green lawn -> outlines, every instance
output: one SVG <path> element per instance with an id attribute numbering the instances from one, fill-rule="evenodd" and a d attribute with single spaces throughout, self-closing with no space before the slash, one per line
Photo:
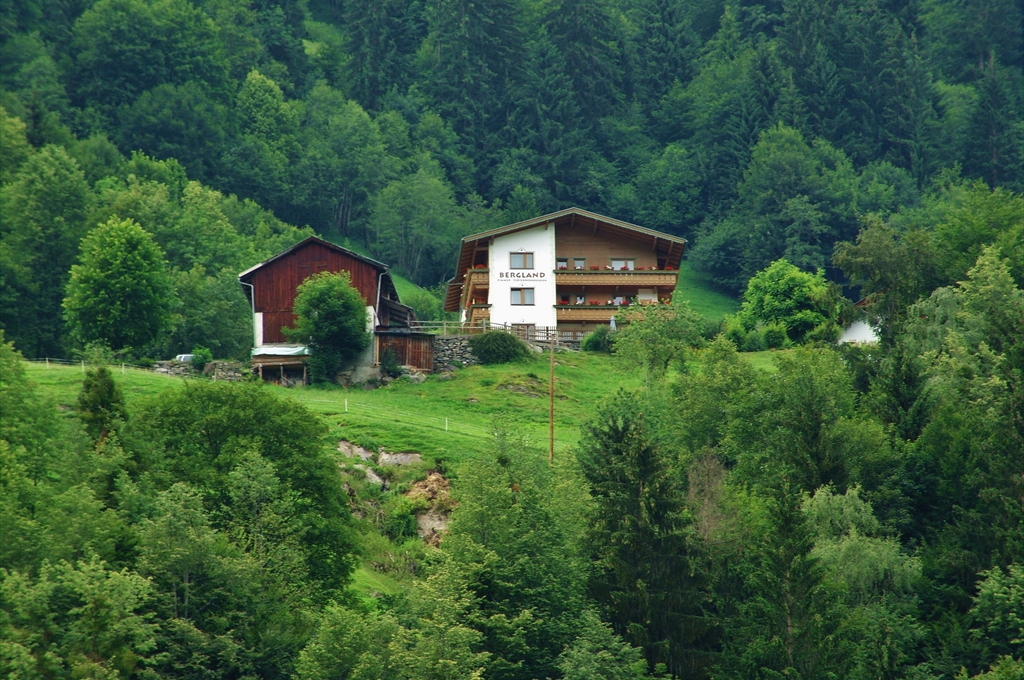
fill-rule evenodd
<path id="1" fill-rule="evenodd" d="M 330 388 L 269 388 L 296 400 L 326 417 L 335 429 L 337 436 L 363 445 L 382 446 L 391 451 L 419 452 L 429 459 L 456 462 L 470 458 L 489 445 L 493 422 L 499 416 L 541 448 L 548 448 L 548 358 L 545 354 L 527 362 L 498 366 L 474 366 L 455 372 L 449 381 L 431 375 L 422 385 L 400 380 L 377 390 Z M 579 436 L 578 426 L 590 417 L 599 403 L 621 387 L 634 388 L 640 385 L 637 375 L 621 371 L 613 357 L 560 351 L 556 356 L 555 442 L 556 452 L 575 445 Z"/>
<path id="2" fill-rule="evenodd" d="M 27 376 L 39 388 L 40 392 L 64 410 L 75 406 L 85 373 L 80 365 L 71 365 L 51 363 L 48 368 L 45 363 L 35 362 L 24 362 Z M 121 386 L 128 405 L 141 398 L 156 396 L 170 388 L 181 384 L 182 378 L 157 373 L 147 370 L 126 367 L 123 371 L 120 367 L 111 367 L 116 380 Z"/>
<path id="3" fill-rule="evenodd" d="M 332 436 L 369 446 L 382 446 L 391 451 L 422 453 L 429 463 L 441 459 L 454 463 L 469 459 L 488 446 L 495 417 L 501 417 L 541 448 L 548 448 L 548 356 L 544 354 L 522 363 L 493 366 L 475 366 L 456 371 L 448 381 L 430 375 L 422 385 L 401 379 L 379 389 L 328 387 L 284 388 L 269 384 L 265 387 L 283 398 L 293 399 L 325 417 L 332 428 Z M 555 451 L 568 449 L 578 441 L 580 424 L 586 422 L 602 402 L 621 388 L 634 389 L 642 383 L 637 371 L 624 371 L 614 356 L 560 351 L 556 354 Z M 64 411 L 74 408 L 84 375 L 80 365 L 24 363 L 29 378 Z M 114 373 L 123 390 L 130 409 L 137 400 L 155 396 L 181 383 L 182 379 L 138 369 L 114 367 Z M 759 370 L 774 371 L 773 357 L 781 352 L 742 353 Z"/>
<path id="4" fill-rule="evenodd" d="M 688 301 L 692 309 L 713 321 L 718 321 L 739 309 L 740 301 L 733 297 L 714 288 L 696 272 L 691 268 L 690 263 L 684 260 L 680 265 L 675 297 Z"/>

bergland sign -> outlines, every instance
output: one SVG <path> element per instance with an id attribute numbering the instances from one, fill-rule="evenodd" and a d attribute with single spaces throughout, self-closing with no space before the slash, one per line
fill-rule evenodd
<path id="1" fill-rule="evenodd" d="M 542 281 L 546 280 L 546 272 L 534 270 L 523 270 L 519 271 L 502 271 L 498 272 L 498 281 L 521 281 L 525 282 L 532 281 Z"/>

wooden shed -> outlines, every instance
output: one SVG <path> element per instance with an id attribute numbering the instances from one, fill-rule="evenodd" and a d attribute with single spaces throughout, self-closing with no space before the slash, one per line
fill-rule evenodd
<path id="1" fill-rule="evenodd" d="M 368 329 L 377 334 L 404 329 L 406 336 L 421 335 L 411 333 L 409 327 L 415 316 L 411 308 L 401 303 L 387 265 L 316 237 L 309 237 L 284 251 L 239 274 L 239 280 L 252 307 L 254 330 L 253 366 L 274 366 L 284 380 L 289 369 L 295 375 L 304 375 L 305 353 L 293 353 L 282 329 L 295 325 L 294 301 L 299 285 L 312 274 L 320 272 L 348 272 L 353 286 L 362 296 L 368 310 Z M 408 364 L 421 368 L 432 366 L 432 342 L 426 355 L 421 349 L 401 354 L 418 362 Z M 371 352 L 363 363 L 378 365 L 381 348 L 379 338 L 375 338 Z M 423 341 L 418 341 L 418 347 L 425 346 Z"/>

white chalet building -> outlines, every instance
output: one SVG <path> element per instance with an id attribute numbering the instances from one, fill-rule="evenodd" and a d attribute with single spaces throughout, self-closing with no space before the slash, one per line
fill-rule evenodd
<path id="1" fill-rule="evenodd" d="M 679 266 L 687 240 L 576 208 L 572 208 L 465 237 L 462 241 L 456 276 L 448 284 L 444 310 L 460 312 L 463 324 L 504 326 L 530 337 L 539 329 L 557 329 L 561 339 L 575 340 L 602 324 L 608 325 L 621 307 L 669 300 L 676 286 Z"/>

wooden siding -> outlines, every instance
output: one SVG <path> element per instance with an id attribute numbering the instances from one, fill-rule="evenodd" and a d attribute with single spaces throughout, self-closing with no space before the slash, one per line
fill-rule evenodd
<path id="1" fill-rule="evenodd" d="M 585 286 L 629 286 L 646 288 L 663 287 L 674 290 L 678 277 L 678 271 L 581 271 L 560 270 L 555 273 L 556 286 L 570 288 Z"/>
<path id="2" fill-rule="evenodd" d="M 368 306 L 376 306 L 377 288 L 380 270 L 366 262 L 357 259 L 314 242 L 310 242 L 297 250 L 267 264 L 253 273 L 250 281 L 255 291 L 254 311 L 263 313 L 263 340 L 264 344 L 288 342 L 280 328 L 294 324 L 293 304 L 298 286 L 311 274 L 324 271 L 333 272 L 348 271 L 351 277 L 353 286 L 357 289 Z"/>
<path id="3" fill-rule="evenodd" d="M 648 236 L 639 234 L 634 237 L 621 232 L 613 233 L 607 229 L 602 230 L 601 225 L 581 224 L 582 220 L 574 221 L 570 218 L 564 218 L 556 223 L 555 240 L 556 258 L 585 258 L 587 270 L 592 266 L 604 267 L 611 264 L 611 259 L 634 259 L 637 267 L 650 267 L 664 265 L 665 253 L 659 255 L 654 248 L 654 239 Z"/>
<path id="4" fill-rule="evenodd" d="M 433 335 L 418 333 L 416 334 L 377 334 L 379 355 L 382 356 L 389 349 L 394 352 L 400 364 L 414 367 L 422 370 L 433 371 Z"/>

